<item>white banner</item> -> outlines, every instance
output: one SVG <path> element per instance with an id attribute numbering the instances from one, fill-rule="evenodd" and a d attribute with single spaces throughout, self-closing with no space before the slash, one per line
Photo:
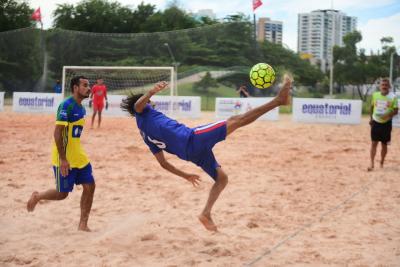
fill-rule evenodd
<path id="1" fill-rule="evenodd" d="M 395 127 L 400 127 L 400 92 L 398 92 L 396 93 L 398 102 L 399 113 L 395 116 L 392 119 L 392 125 Z"/>
<path id="2" fill-rule="evenodd" d="M 274 98 L 262 98 L 216 98 L 216 105 L 215 110 L 216 114 L 216 118 L 221 119 L 225 119 L 235 115 L 242 114 L 252 109 L 268 102 Z M 267 113 L 260 117 L 259 120 L 279 120 L 279 108 L 275 108 Z"/>
<path id="3" fill-rule="evenodd" d="M 13 111 L 16 112 L 42 113 L 56 113 L 57 109 L 63 98 L 61 94 L 53 93 L 43 93 L 21 92 L 13 92 Z"/>
<path id="4" fill-rule="evenodd" d="M 151 101 L 155 103 L 155 109 L 169 116 L 181 118 L 199 118 L 201 113 L 201 98 L 196 96 L 152 96 Z M 173 105 L 171 110 L 171 102 Z M 170 114 L 172 109 L 172 115 Z"/>
<path id="5" fill-rule="evenodd" d="M 4 92 L 0 92 L 0 112 L 4 110 L 4 95 L 5 93 Z"/>
<path id="6" fill-rule="evenodd" d="M 173 104 L 173 117 L 197 118 L 200 117 L 201 112 L 200 107 L 200 97 L 182 96 L 173 97 L 169 96 L 152 96 L 151 101 L 155 103 L 155 109 L 167 115 L 167 116 L 171 116 L 171 101 Z M 120 105 L 123 99 L 127 97 L 126 95 L 107 95 L 109 105 L 107 110 L 104 108 L 102 114 L 106 115 L 117 116 L 126 116 L 129 114 L 121 110 Z M 92 112 L 92 110 L 88 105 L 88 99 L 85 99 L 83 102 L 88 114 Z"/>
<path id="7" fill-rule="evenodd" d="M 361 124 L 362 104 L 361 100 L 322 99 L 306 98 L 293 98 L 293 106 L 292 117 L 293 121 L 301 122 L 322 123 L 349 124 Z"/>

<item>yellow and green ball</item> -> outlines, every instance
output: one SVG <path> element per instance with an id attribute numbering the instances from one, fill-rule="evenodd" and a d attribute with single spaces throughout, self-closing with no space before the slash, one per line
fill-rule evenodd
<path id="1" fill-rule="evenodd" d="M 256 87 L 260 89 L 265 89 L 271 86 L 275 80 L 275 72 L 271 66 L 265 63 L 258 63 L 251 68 L 250 73 L 250 80 L 252 84 Z"/>

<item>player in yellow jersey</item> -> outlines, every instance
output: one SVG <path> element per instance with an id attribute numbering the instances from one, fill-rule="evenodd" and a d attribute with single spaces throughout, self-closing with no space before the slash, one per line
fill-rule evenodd
<path id="1" fill-rule="evenodd" d="M 81 200 L 81 215 L 78 230 L 89 231 L 88 222 L 89 214 L 91 209 L 95 187 L 95 182 L 92 173 L 92 167 L 86 154 L 81 147 L 80 140 L 84 124 L 84 117 L 87 113 L 81 103 L 83 99 L 88 98 L 90 94 L 89 80 L 83 76 L 76 76 L 71 79 L 70 87 L 72 91 L 72 96 L 65 99 L 58 107 L 56 123 L 54 134 L 54 141 L 52 155 L 52 162 L 55 176 L 56 188 L 41 192 L 33 192 L 27 204 L 27 209 L 29 212 L 33 211 L 37 203 L 41 200 L 64 200 L 73 189 L 74 184 L 82 184 L 83 190 Z"/>
<path id="2" fill-rule="evenodd" d="M 391 140 L 392 123 L 392 119 L 398 112 L 398 107 L 397 98 L 394 94 L 389 92 L 390 86 L 390 82 L 388 78 L 383 78 L 380 83 L 380 91 L 376 92 L 372 95 L 371 106 L 370 118 L 371 132 L 371 142 L 370 158 L 371 160 L 369 168 L 368 166 L 368 171 L 372 171 L 374 168 L 374 161 L 376 153 L 378 143 L 381 142 L 381 154 L 380 167 L 383 167 L 386 154 L 387 154 L 387 146 Z"/>

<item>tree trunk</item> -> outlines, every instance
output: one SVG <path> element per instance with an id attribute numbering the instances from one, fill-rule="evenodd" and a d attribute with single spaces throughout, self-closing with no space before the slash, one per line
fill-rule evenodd
<path id="1" fill-rule="evenodd" d="M 363 98 L 365 97 L 364 96 L 361 91 L 360 85 L 356 85 L 357 91 L 361 100 L 364 102 L 367 100 Z"/>

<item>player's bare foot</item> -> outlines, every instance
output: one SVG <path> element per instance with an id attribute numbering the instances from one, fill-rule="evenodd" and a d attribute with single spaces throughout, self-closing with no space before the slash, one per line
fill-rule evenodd
<path id="1" fill-rule="evenodd" d="M 384 166 L 384 162 L 382 160 L 380 163 L 380 168 L 383 168 Z"/>
<path id="2" fill-rule="evenodd" d="M 292 79 L 289 75 L 285 74 L 283 78 L 282 86 L 277 96 L 278 102 L 279 100 L 280 105 L 286 105 L 290 104 L 290 91 L 292 84 Z"/>
<path id="3" fill-rule="evenodd" d="M 27 203 L 27 210 L 28 212 L 32 212 L 35 208 L 36 205 L 39 201 L 39 194 L 36 190 L 35 192 L 33 192 L 30 198 Z"/>
<path id="4" fill-rule="evenodd" d="M 372 167 L 368 167 L 367 170 L 369 172 L 373 171 L 374 169 L 373 165 Z"/>
<path id="5" fill-rule="evenodd" d="M 212 231 L 217 231 L 217 227 L 212 220 L 210 216 L 208 216 L 201 214 L 198 218 L 201 223 L 202 223 L 207 230 Z"/>
<path id="6" fill-rule="evenodd" d="M 91 232 L 90 228 L 85 224 L 81 224 L 78 226 L 78 230 L 81 231 Z"/>

